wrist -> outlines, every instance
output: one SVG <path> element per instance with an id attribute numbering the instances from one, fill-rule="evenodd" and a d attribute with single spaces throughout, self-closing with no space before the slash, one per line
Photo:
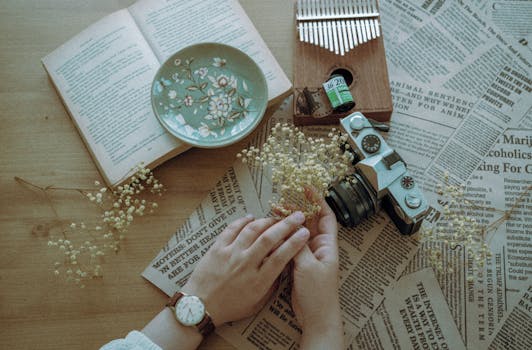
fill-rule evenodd
<path id="1" fill-rule="evenodd" d="M 143 328 L 142 331 L 146 336 L 163 349 L 171 350 L 184 349 L 195 349 L 201 342 L 203 338 L 198 331 L 190 327 L 186 327 L 182 325 L 177 321 L 169 308 L 167 306 Z"/>
<path id="2" fill-rule="evenodd" d="M 229 321 L 224 320 L 216 299 L 215 296 L 211 295 L 204 290 L 197 287 L 189 280 L 181 290 L 186 294 L 193 295 L 199 297 L 202 301 L 205 307 L 206 312 L 208 313 L 215 327 L 218 327 Z"/>
<path id="3" fill-rule="evenodd" d="M 302 322 L 302 327 L 303 333 L 318 334 L 323 334 L 337 330 L 342 330 L 343 325 L 341 317 L 341 311 L 338 298 L 333 298 L 327 301 L 327 303 L 323 303 L 321 309 L 315 311 L 313 314 L 304 316 Z"/>
<path id="4" fill-rule="evenodd" d="M 216 328 L 209 313 L 206 308 L 205 304 L 201 298 L 197 295 L 188 293 L 183 290 L 174 294 L 167 303 L 166 305 L 173 315 L 178 324 L 187 328 L 195 330 L 205 338 L 211 334 Z"/>
<path id="5" fill-rule="evenodd" d="M 344 331 L 340 313 L 332 312 L 319 319 L 308 322 L 302 327 L 302 335 L 300 344 L 302 349 L 336 349 L 340 350 L 345 348 L 344 343 Z"/>

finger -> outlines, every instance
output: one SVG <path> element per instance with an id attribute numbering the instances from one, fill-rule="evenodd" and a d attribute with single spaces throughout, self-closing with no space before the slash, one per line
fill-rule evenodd
<path id="1" fill-rule="evenodd" d="M 252 214 L 247 214 L 246 216 L 241 218 L 237 219 L 229 224 L 219 235 L 218 240 L 221 244 L 226 245 L 231 244 L 243 228 L 255 218 Z"/>
<path id="2" fill-rule="evenodd" d="M 269 254 L 272 249 L 292 233 L 304 222 L 305 218 L 304 214 L 301 212 L 296 212 L 273 225 L 263 232 L 249 248 L 251 257 L 254 257 L 259 265 L 265 257 Z"/>
<path id="3" fill-rule="evenodd" d="M 244 249 L 249 248 L 265 230 L 275 224 L 277 220 L 270 218 L 261 218 L 263 219 L 258 219 L 249 223 L 243 227 L 241 231 L 238 235 L 234 240 L 235 244 Z"/>
<path id="4" fill-rule="evenodd" d="M 314 253 L 314 255 L 319 261 L 324 262 L 338 262 L 338 245 L 333 241 L 333 237 L 330 235 L 323 235 L 324 237 L 320 245 L 317 245 L 313 251 L 311 246 L 309 246 L 310 250 Z"/>
<path id="5" fill-rule="evenodd" d="M 318 204 L 320 205 L 321 209 L 319 214 L 319 218 L 318 229 L 320 234 L 331 234 L 337 236 L 338 229 L 336 217 L 334 213 L 327 203 L 325 199 L 322 197 Z"/>
<path id="6" fill-rule="evenodd" d="M 294 205 L 290 204 L 285 204 L 281 207 L 273 207 L 272 209 L 272 213 L 278 217 L 280 218 L 284 218 L 297 211 L 297 209 Z"/>
<path id="7" fill-rule="evenodd" d="M 310 233 L 308 229 L 303 227 L 298 230 L 271 254 L 261 267 L 262 272 L 263 271 L 272 278 L 276 278 L 291 260 L 303 247 L 306 247 L 306 243 L 310 237 Z"/>
<path id="8" fill-rule="evenodd" d="M 308 219 L 306 225 L 311 232 L 311 236 L 324 233 L 333 233 L 337 232 L 337 227 L 336 218 L 334 213 L 327 203 L 324 197 L 312 187 L 305 187 L 305 195 L 308 201 L 315 203 L 321 208 L 318 214 Z"/>

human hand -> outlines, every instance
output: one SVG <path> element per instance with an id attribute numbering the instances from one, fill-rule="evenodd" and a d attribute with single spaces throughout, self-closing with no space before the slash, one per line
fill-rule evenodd
<path id="1" fill-rule="evenodd" d="M 299 211 L 279 221 L 269 218 L 253 220 L 250 215 L 233 222 L 222 232 L 206 254 L 199 262 L 183 289 L 184 292 L 198 296 L 202 299 L 215 325 L 219 325 L 230 321 L 235 321 L 252 315 L 258 312 L 266 302 L 274 289 L 274 283 L 286 265 L 308 241 L 310 235 L 308 228 L 300 227 L 305 221 L 304 215 Z"/>
<path id="2" fill-rule="evenodd" d="M 292 305 L 297 318 L 303 329 L 302 349 L 306 349 L 305 342 L 319 348 L 318 342 L 325 344 L 331 349 L 343 347 L 343 335 L 338 292 L 339 265 L 337 236 L 338 230 L 336 219 L 334 213 L 323 198 L 317 198 L 315 193 L 308 191 L 308 197 L 314 197 L 321 209 L 317 217 L 307 223 L 312 235 L 308 245 L 304 246 L 294 258 L 292 300 Z M 308 336 L 318 339 L 309 340 Z"/>

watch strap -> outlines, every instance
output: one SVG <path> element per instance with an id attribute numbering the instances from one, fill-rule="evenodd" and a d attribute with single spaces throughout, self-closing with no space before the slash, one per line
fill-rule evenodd
<path id="1" fill-rule="evenodd" d="M 166 304 L 167 307 L 175 307 L 179 299 L 185 295 L 185 293 L 181 292 L 176 292 L 168 301 Z"/>
<path id="2" fill-rule="evenodd" d="M 206 309 L 203 319 L 199 323 L 195 325 L 198 330 L 203 337 L 208 337 L 215 329 L 215 325 Z M 172 308 L 172 310 L 175 311 L 175 307 L 177 303 L 181 298 L 187 294 L 180 292 L 176 292 L 168 301 L 165 306 Z M 174 311 L 174 316 L 178 322 L 180 322 L 177 318 Z"/>

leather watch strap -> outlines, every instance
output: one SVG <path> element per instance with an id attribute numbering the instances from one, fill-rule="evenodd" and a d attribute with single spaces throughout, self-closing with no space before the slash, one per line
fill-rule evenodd
<path id="1" fill-rule="evenodd" d="M 206 309 L 203 319 L 196 325 L 196 327 L 202 336 L 205 337 L 209 336 L 215 329 L 215 325 Z M 172 307 L 175 311 L 175 306 L 179 300 L 187 294 L 180 292 L 176 292 L 169 300 L 166 304 L 167 307 Z M 175 317 L 175 312 L 174 315 Z"/>
<path id="2" fill-rule="evenodd" d="M 204 317 L 200 323 L 196 325 L 196 326 L 201 334 L 202 334 L 204 338 L 208 336 L 215 330 L 215 326 L 210 316 L 206 311 Z"/>
<path id="3" fill-rule="evenodd" d="M 175 304 L 176 306 L 178 300 L 185 295 L 183 292 L 176 292 L 168 301 L 166 304 L 167 307 L 175 307 Z"/>

